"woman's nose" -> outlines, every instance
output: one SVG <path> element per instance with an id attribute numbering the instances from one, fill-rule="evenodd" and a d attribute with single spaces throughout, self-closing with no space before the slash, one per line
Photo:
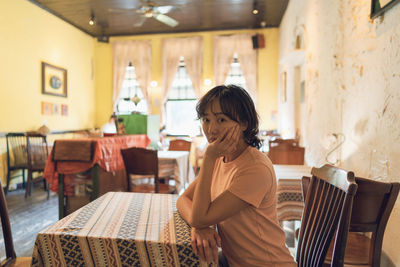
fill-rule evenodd
<path id="1" fill-rule="evenodd" d="M 209 129 L 208 129 L 210 133 L 215 134 L 218 132 L 218 127 L 217 123 L 213 122 L 210 122 L 209 125 Z"/>

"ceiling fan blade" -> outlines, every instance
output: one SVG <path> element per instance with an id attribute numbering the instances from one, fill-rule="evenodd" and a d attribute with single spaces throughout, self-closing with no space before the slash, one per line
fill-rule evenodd
<path id="1" fill-rule="evenodd" d="M 147 18 L 144 16 L 140 16 L 140 18 L 132 25 L 135 27 L 141 27 L 144 23 Z"/>
<path id="2" fill-rule="evenodd" d="M 159 13 L 162 14 L 166 14 L 177 7 L 173 6 L 157 6 L 153 8 Z"/>
<path id="3" fill-rule="evenodd" d="M 174 19 L 170 17 L 163 14 L 154 14 L 154 16 L 153 17 L 159 21 L 171 27 L 174 27 L 178 25 L 180 23 Z"/>

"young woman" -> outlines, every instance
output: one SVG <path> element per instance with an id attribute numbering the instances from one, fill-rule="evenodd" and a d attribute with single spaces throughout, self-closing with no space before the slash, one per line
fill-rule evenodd
<path id="1" fill-rule="evenodd" d="M 248 93 L 238 86 L 230 85 L 228 86 L 217 86 L 204 95 L 197 105 L 198 116 L 202 123 L 203 131 L 209 143 L 205 152 L 201 169 L 197 178 L 178 199 L 177 208 L 181 215 L 192 227 L 192 245 L 195 252 L 202 258 L 209 262 L 218 260 L 217 246 L 222 246 L 222 254 L 219 261 L 221 266 L 280 266 L 288 266 L 292 267 L 296 265 L 285 244 L 285 236 L 277 221 L 276 210 L 276 179 L 271 161 L 257 149 L 261 143 L 257 136 L 258 132 L 258 117 L 253 103 Z M 217 231 L 213 228 L 217 225 Z"/>

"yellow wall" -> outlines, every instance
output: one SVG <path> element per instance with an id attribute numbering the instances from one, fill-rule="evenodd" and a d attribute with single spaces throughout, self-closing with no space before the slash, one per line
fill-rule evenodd
<path id="1" fill-rule="evenodd" d="M 48 127 L 52 130 L 80 129 L 94 126 L 95 102 L 94 80 L 92 76 L 92 63 L 94 52 L 94 38 L 93 38 L 33 4 L 25 0 L 0 1 L 0 98 L 0 132 L 36 130 L 46 121 Z M 41 60 L 67 69 L 68 79 L 68 98 L 41 94 Z M 69 116 L 51 115 L 41 115 L 41 101 L 62 104 L 67 104 L 69 108 Z"/>
<path id="2" fill-rule="evenodd" d="M 52 130 L 73 130 L 93 127 L 95 115 L 95 97 L 94 80 L 92 76 L 92 64 L 95 39 L 26 0 L 1 0 L 0 5 L 0 127 L 0 132 L 25 131 L 36 130 L 46 121 L 48 127 Z M 41 60 L 67 69 L 68 79 L 68 98 L 41 94 Z M 69 108 L 69 116 L 53 115 L 41 115 L 41 101 L 60 104 L 67 104 Z M 4 184 L 6 158 L 6 149 L 5 138 L 0 138 L 0 176 Z"/>
<path id="3" fill-rule="evenodd" d="M 213 80 L 213 36 L 223 34 L 246 33 L 263 33 L 265 38 L 266 48 L 258 50 L 258 110 L 261 120 L 261 129 L 276 129 L 276 121 L 271 119 L 271 112 L 277 110 L 277 88 L 278 44 L 279 32 L 277 28 L 271 29 L 203 32 L 193 33 L 167 34 L 160 34 L 120 37 L 111 38 L 110 43 L 96 43 L 95 48 L 95 54 L 96 100 L 97 106 L 99 107 L 96 111 L 96 126 L 99 127 L 107 121 L 112 112 L 112 55 L 111 42 L 118 40 L 151 40 L 152 48 L 152 80 L 157 81 L 158 85 L 156 88 L 151 88 L 152 110 L 153 114 L 159 114 L 161 101 L 162 65 L 162 38 L 168 38 L 194 36 L 203 36 L 203 81 L 207 78 Z M 204 92 L 211 88 L 202 87 Z"/>

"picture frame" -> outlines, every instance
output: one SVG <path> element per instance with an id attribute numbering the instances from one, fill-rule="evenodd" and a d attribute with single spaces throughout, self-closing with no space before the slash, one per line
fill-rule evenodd
<path id="1" fill-rule="evenodd" d="M 67 70 L 63 68 L 45 62 L 41 62 L 42 76 L 42 94 L 55 95 L 53 96 L 67 97 Z"/>
<path id="2" fill-rule="evenodd" d="M 371 11 L 370 18 L 373 19 L 381 15 L 386 11 L 392 7 L 396 4 L 400 2 L 400 0 L 372 0 L 371 3 Z"/>

